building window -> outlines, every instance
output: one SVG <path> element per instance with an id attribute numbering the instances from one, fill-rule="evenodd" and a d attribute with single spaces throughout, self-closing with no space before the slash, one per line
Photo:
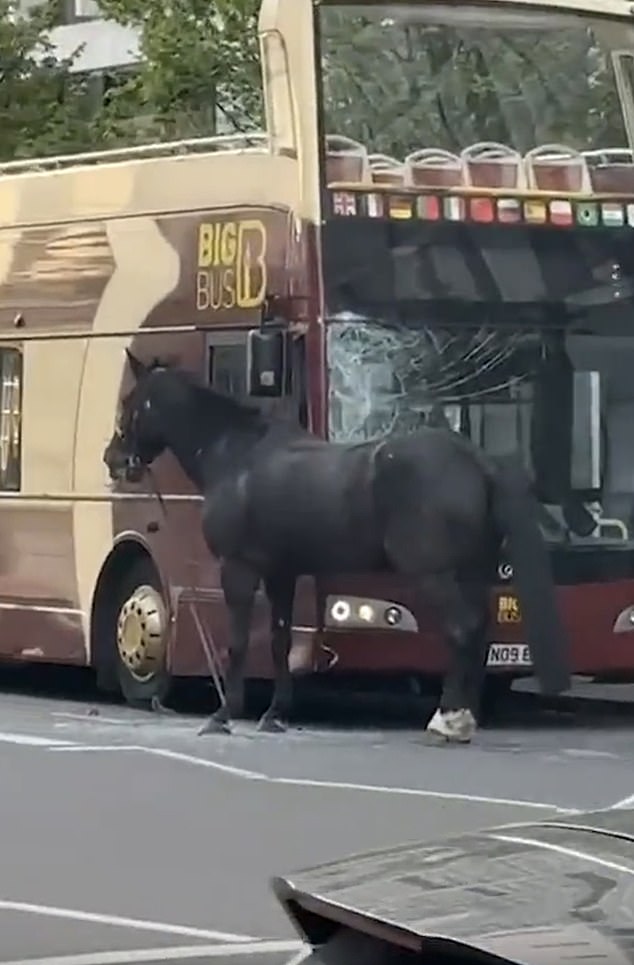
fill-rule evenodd
<path id="1" fill-rule="evenodd" d="M 95 0 L 62 0 L 63 18 L 63 22 L 67 24 L 89 20 L 101 19 L 101 13 L 98 4 Z"/>
<path id="2" fill-rule="evenodd" d="M 23 364 L 21 352 L 16 349 L 0 346 L 0 491 L 19 491 L 21 486 L 22 396 Z"/>

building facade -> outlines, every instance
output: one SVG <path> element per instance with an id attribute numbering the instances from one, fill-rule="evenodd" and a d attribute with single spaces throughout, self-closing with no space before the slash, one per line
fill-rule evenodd
<path id="1" fill-rule="evenodd" d="M 96 0 L 63 0 L 63 23 L 53 31 L 52 37 L 60 56 L 67 57 L 82 48 L 72 68 L 74 72 L 98 72 L 116 70 L 134 65 L 139 59 L 138 34 L 136 30 L 124 27 L 102 18 Z M 41 0 L 17 0 L 16 6 L 19 12 L 26 12 L 30 6 L 34 6 Z"/>

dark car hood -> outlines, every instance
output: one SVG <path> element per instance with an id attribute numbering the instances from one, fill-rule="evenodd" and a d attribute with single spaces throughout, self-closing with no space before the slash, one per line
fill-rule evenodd
<path id="1" fill-rule="evenodd" d="M 528 965 L 586 960 L 588 964 L 634 962 L 634 809 L 586 813 L 533 824 L 507 825 L 471 834 L 365 854 L 299 872 L 290 879 L 275 878 L 272 886 L 302 937 L 314 945 L 324 944 L 341 925 L 416 951 L 458 943 L 504 959 Z"/>

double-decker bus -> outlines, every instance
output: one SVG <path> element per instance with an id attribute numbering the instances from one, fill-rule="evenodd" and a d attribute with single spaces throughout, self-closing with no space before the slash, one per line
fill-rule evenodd
<path id="1" fill-rule="evenodd" d="M 236 397 L 254 396 L 249 331 L 276 349 L 257 401 L 335 441 L 361 441 L 440 419 L 493 453 L 521 450 L 534 474 L 576 671 L 605 680 L 634 679 L 634 13 L 625 0 L 505 0 L 389 3 L 263 0 L 259 19 L 266 129 L 244 134 L 5 164 L 0 169 L 0 656 L 6 659 L 94 666 L 104 688 L 119 688 L 132 705 L 163 697 L 173 679 L 222 672 L 228 629 L 217 572 L 199 534 L 200 501 L 169 454 L 162 455 L 149 482 L 109 489 L 101 456 L 130 382 L 124 351 L 178 363 Z M 301 580 L 295 609 L 291 665 L 296 673 L 395 672 L 435 678 L 444 670 L 444 650 L 423 603 L 393 576 L 332 576 L 322 581 Z M 502 559 L 492 596 L 488 669 L 506 681 L 532 670 L 510 568 Z M 263 595 L 257 602 L 247 676 L 269 678 L 268 613 Z"/>

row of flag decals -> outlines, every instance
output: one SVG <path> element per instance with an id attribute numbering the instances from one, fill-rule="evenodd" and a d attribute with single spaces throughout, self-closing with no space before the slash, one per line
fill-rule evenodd
<path id="1" fill-rule="evenodd" d="M 335 191 L 332 194 L 332 213 L 337 216 L 359 216 L 388 219 L 488 223 L 599 227 L 611 227 L 634 226 L 634 201 L 589 202 L 564 199 L 541 200 L 512 197 L 478 197 L 423 195 L 406 195 Z"/>

